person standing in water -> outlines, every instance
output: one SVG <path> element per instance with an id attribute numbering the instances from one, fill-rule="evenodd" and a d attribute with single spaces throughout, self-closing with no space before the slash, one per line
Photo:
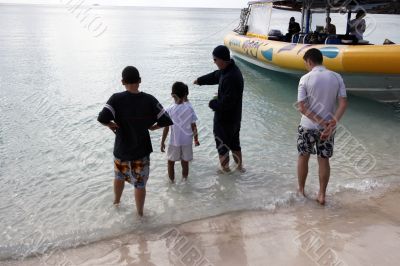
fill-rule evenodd
<path id="1" fill-rule="evenodd" d="M 239 171 L 244 171 L 242 157 L 240 142 L 240 133 L 242 114 L 242 101 L 244 85 L 244 81 L 241 71 L 236 65 L 234 60 L 230 58 L 230 51 L 226 46 L 220 45 L 215 48 L 212 53 L 214 62 L 219 69 L 206 75 L 200 77 L 195 80 L 193 84 L 202 85 L 214 85 L 218 84 L 218 93 L 217 97 L 209 102 L 209 106 L 214 112 L 214 120 L 213 131 L 216 143 L 216 147 L 219 155 L 219 159 L 222 170 L 226 172 L 230 171 L 229 164 L 229 152 L 232 152 L 233 157 Z"/>
<path id="2" fill-rule="evenodd" d="M 122 83 L 125 87 L 126 91 L 114 94 L 110 97 L 105 106 L 98 116 L 98 121 L 109 128 L 115 133 L 114 156 L 114 169 L 115 173 L 114 186 L 114 204 L 118 206 L 124 187 L 125 181 L 132 184 L 135 189 L 135 198 L 137 213 L 142 217 L 146 193 L 146 184 L 149 176 L 150 166 L 150 153 L 153 152 L 149 132 L 149 128 L 154 126 L 155 122 L 157 127 L 166 127 L 173 124 L 170 118 L 156 98 L 149 94 L 139 91 L 139 87 L 141 80 L 138 70 L 132 66 L 128 66 L 122 72 Z"/>
<path id="3" fill-rule="evenodd" d="M 172 183 L 175 179 L 175 162 L 180 161 L 182 168 L 182 179 L 187 180 L 189 173 L 189 162 L 193 160 L 193 141 L 196 147 L 200 145 L 198 137 L 196 121 L 198 120 L 197 116 L 191 104 L 188 100 L 188 95 L 189 91 L 187 85 L 181 82 L 176 82 L 173 84 L 171 93 L 175 103 L 166 109 L 167 114 L 168 113 L 174 124 L 172 126 L 164 128 L 161 143 L 161 152 L 165 152 L 165 142 L 171 128 L 171 131 L 168 148 L 167 146 L 168 172 L 168 176 Z"/>
<path id="4" fill-rule="evenodd" d="M 301 121 L 298 127 L 298 136 L 297 140 L 298 158 L 297 172 L 298 174 L 298 192 L 305 196 L 304 189 L 308 172 L 308 165 L 310 154 L 317 154 L 318 158 L 320 187 L 317 200 L 321 205 L 325 204 L 326 191 L 330 176 L 330 169 L 329 158 L 333 156 L 334 140 L 334 136 L 336 125 L 342 117 L 347 107 L 347 96 L 345 86 L 342 77 L 338 74 L 332 71 L 328 70 L 322 65 L 323 61 L 323 55 L 318 49 L 312 48 L 307 51 L 304 56 L 305 65 L 309 73 L 303 76 L 300 80 L 298 88 L 298 97 L 297 102 L 299 111 L 302 115 Z"/>

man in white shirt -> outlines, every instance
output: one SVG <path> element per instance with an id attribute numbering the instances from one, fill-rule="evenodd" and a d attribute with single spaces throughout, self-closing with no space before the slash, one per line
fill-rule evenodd
<path id="1" fill-rule="evenodd" d="M 298 176 L 299 192 L 305 196 L 304 188 L 308 172 L 308 162 L 311 154 L 317 154 L 318 158 L 320 187 L 317 200 L 321 205 L 325 205 L 325 196 L 330 174 L 329 158 L 333 155 L 334 136 L 336 125 L 343 115 L 347 107 L 347 98 L 345 86 L 342 77 L 338 74 L 332 71 L 328 70 L 322 65 L 323 61 L 323 55 L 318 49 L 312 48 L 307 51 L 304 56 L 305 65 L 309 73 L 303 76 L 299 82 L 297 103 L 302 116 L 298 131 L 297 147 L 299 155 L 298 160 Z"/>
<path id="2" fill-rule="evenodd" d="M 362 40 L 363 40 L 363 35 L 366 29 L 366 23 L 364 18 L 366 15 L 365 11 L 363 10 L 359 10 L 356 15 L 356 18 L 352 20 L 349 22 L 350 26 L 350 34 L 356 36 L 356 37 L 359 41 Z"/>

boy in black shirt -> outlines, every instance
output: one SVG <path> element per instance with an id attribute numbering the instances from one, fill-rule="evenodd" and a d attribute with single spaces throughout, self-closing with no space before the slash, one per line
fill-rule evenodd
<path id="1" fill-rule="evenodd" d="M 170 118 L 156 98 L 151 95 L 139 91 L 139 85 L 141 81 L 138 70 L 132 66 L 127 66 L 122 73 L 122 83 L 125 87 L 127 91 L 113 94 L 110 98 L 98 117 L 98 121 L 112 130 L 116 134 L 114 148 L 114 169 L 115 173 L 114 188 L 115 199 L 113 204 L 119 204 L 124 187 L 124 182 L 126 181 L 134 185 L 136 206 L 138 214 L 142 217 L 146 191 L 145 186 L 149 176 L 150 156 L 152 149 L 151 141 L 148 129 L 155 123 L 159 127 L 165 127 L 173 124 Z"/>

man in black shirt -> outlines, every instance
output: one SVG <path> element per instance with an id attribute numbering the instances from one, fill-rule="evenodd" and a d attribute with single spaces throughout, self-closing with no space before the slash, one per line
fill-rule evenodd
<path id="1" fill-rule="evenodd" d="M 213 130 L 222 170 L 226 171 L 230 171 L 229 166 L 229 151 L 232 151 L 233 157 L 239 171 L 243 171 L 242 155 L 239 136 L 241 124 L 242 112 L 242 102 L 244 83 L 242 74 L 240 70 L 236 65 L 233 59 L 231 59 L 229 50 L 226 46 L 220 45 L 213 50 L 213 59 L 219 70 L 214 71 L 195 80 L 193 84 L 202 85 L 214 85 L 218 84 L 218 94 L 217 99 L 210 100 L 209 106 L 214 112 L 214 123 Z"/>
<path id="2" fill-rule="evenodd" d="M 126 181 L 134 185 L 136 206 L 138 214 L 142 217 L 146 191 L 145 186 L 149 176 L 150 154 L 153 150 L 149 133 L 149 128 L 157 122 L 157 127 L 165 127 L 173 124 L 170 118 L 156 98 L 151 95 L 139 91 L 139 86 L 141 79 L 138 70 L 132 66 L 127 66 L 122 73 L 122 83 L 125 87 L 127 91 L 113 94 L 110 98 L 98 117 L 98 121 L 104 125 L 109 127 L 115 134 L 114 155 L 114 169 L 115 173 L 114 188 L 115 199 L 114 204 L 119 204 L 124 187 L 124 182 Z"/>
<path id="3" fill-rule="evenodd" d="M 291 17 L 289 23 L 288 29 L 288 33 L 286 35 L 286 39 L 289 43 L 292 39 L 292 36 L 295 34 L 300 33 L 301 29 L 300 24 L 296 22 L 294 17 Z"/>

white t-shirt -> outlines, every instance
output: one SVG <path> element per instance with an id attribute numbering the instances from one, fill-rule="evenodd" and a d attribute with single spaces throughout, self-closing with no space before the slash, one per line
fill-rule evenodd
<path id="1" fill-rule="evenodd" d="M 166 111 L 171 118 L 174 124 L 170 127 L 171 131 L 170 134 L 169 145 L 176 146 L 180 146 L 191 145 L 193 140 L 193 132 L 191 126 L 191 124 L 196 122 L 198 118 L 197 117 L 195 112 L 192 106 L 189 102 L 185 102 L 181 104 L 174 104 L 167 108 Z"/>
<path id="2" fill-rule="evenodd" d="M 336 111 L 338 97 L 347 97 L 346 90 L 342 77 L 338 73 L 328 70 L 323 66 L 316 66 L 308 73 L 300 79 L 298 90 L 298 102 L 305 101 L 307 108 L 325 120 L 329 120 L 332 119 Z M 304 115 L 303 115 L 301 119 L 300 125 L 305 128 L 310 129 L 317 129 L 321 128 L 318 124 L 314 122 Z"/>
<path id="3" fill-rule="evenodd" d="M 363 40 L 363 35 L 366 29 L 366 23 L 364 19 L 354 19 L 350 21 L 350 33 L 351 35 L 355 35 L 358 40 Z"/>

